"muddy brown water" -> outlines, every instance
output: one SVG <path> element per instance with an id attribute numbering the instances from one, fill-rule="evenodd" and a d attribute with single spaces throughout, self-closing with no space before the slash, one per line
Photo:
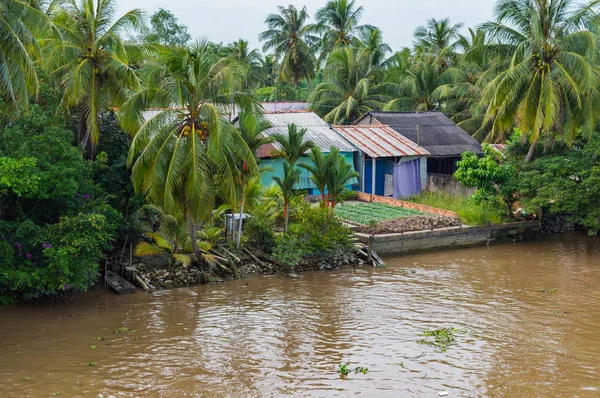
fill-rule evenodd
<path id="1" fill-rule="evenodd" d="M 302 274 L 300 278 L 256 277 L 224 284 L 121 296 L 92 290 L 68 302 L 0 307 L 0 397 L 96 397 L 100 394 L 119 397 L 412 397 L 437 397 L 439 392 L 447 391 L 450 397 L 549 397 L 600 396 L 600 239 L 576 235 L 533 242 L 387 258 L 390 269 L 355 268 Z M 423 330 L 448 326 L 465 330 L 446 354 L 416 343 Z M 370 372 L 341 379 L 334 368 L 341 362 L 368 367 Z M 135 333 L 115 335 L 112 330 L 122 326 L 135 329 Z"/>

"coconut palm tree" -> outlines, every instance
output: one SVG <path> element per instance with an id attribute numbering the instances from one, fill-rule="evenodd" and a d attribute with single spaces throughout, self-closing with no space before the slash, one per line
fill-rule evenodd
<path id="1" fill-rule="evenodd" d="M 269 14 L 265 21 L 269 29 L 259 34 L 259 40 L 264 41 L 263 52 L 273 51 L 277 59 L 281 59 L 280 64 L 279 79 L 290 81 L 297 87 L 301 78 L 306 78 L 310 88 L 311 80 L 315 75 L 315 57 L 311 48 L 318 42 L 319 37 L 314 34 L 314 26 L 307 24 L 309 16 L 305 7 L 300 10 L 296 9 L 292 4 L 287 7 L 278 6 L 279 14 Z"/>
<path id="2" fill-rule="evenodd" d="M 392 51 L 390 46 L 383 41 L 383 36 L 381 30 L 375 27 L 369 27 L 362 30 L 359 35 L 359 40 L 358 44 L 364 47 L 369 56 L 369 66 L 380 66 L 385 60 L 386 55 Z"/>
<path id="3" fill-rule="evenodd" d="M 277 185 L 281 190 L 284 202 L 284 233 L 288 233 L 289 213 L 289 204 L 294 191 L 294 187 L 297 183 L 301 174 L 301 170 L 287 163 L 283 163 L 283 178 L 277 177 L 279 176 L 274 176 L 273 179 Z"/>
<path id="4" fill-rule="evenodd" d="M 463 25 L 462 23 L 452 24 L 449 18 L 438 20 L 433 18 L 428 20 L 425 26 L 419 26 L 414 33 L 415 40 L 414 44 L 418 53 L 431 54 L 435 56 L 438 64 L 442 69 L 446 68 L 453 57 L 459 35 L 459 31 Z"/>
<path id="5" fill-rule="evenodd" d="M 63 90 L 63 104 L 70 108 L 76 108 L 80 111 L 79 138 L 84 148 L 91 142 L 92 152 L 98 141 L 99 133 L 99 117 L 102 112 L 112 108 L 121 106 L 128 97 L 130 90 L 136 90 L 140 88 L 139 80 L 131 63 L 132 56 L 139 56 L 142 46 L 127 43 L 122 39 L 125 33 L 138 30 L 142 27 L 143 12 L 138 9 L 131 10 L 115 20 L 117 5 L 115 0 L 71 0 L 62 4 L 61 8 L 57 10 L 54 16 L 54 23 L 62 36 L 62 40 L 54 39 L 45 41 L 45 51 L 47 55 L 47 66 L 50 72 L 49 77 L 58 80 Z"/>
<path id="6" fill-rule="evenodd" d="M 124 127 L 134 134 L 127 163 L 132 166 L 132 181 L 136 191 L 144 193 L 148 201 L 160 207 L 168 214 L 180 207 L 188 224 L 192 247 L 199 261 L 202 255 L 197 243 L 196 232 L 196 222 L 210 218 L 214 205 L 215 185 L 223 180 L 234 181 L 239 175 L 239 160 L 245 161 L 247 173 L 257 173 L 256 163 L 252 153 L 238 131 L 227 120 L 222 113 L 223 107 L 235 104 L 243 109 L 249 109 L 253 105 L 250 97 L 241 91 L 247 67 L 230 59 L 217 57 L 206 42 L 197 42 L 189 48 L 166 48 L 156 62 L 152 62 L 142 74 L 145 78 L 145 87 L 125 103 L 120 110 L 120 118 Z M 147 108 L 159 108 L 163 110 L 148 118 L 143 115 Z M 228 197 L 235 197 L 235 192 L 229 192 Z M 233 183 L 229 182 L 225 186 L 232 187 Z"/>
<path id="7" fill-rule="evenodd" d="M 270 154 L 273 158 L 282 158 L 287 161 L 290 167 L 294 167 L 299 159 L 307 152 L 311 150 L 315 146 L 313 142 L 305 139 L 305 135 L 308 129 L 302 128 L 299 129 L 295 124 L 289 124 L 287 134 L 274 134 L 273 137 L 275 141 L 279 144 L 279 148 L 271 151 Z"/>
<path id="8" fill-rule="evenodd" d="M 321 54 L 323 60 L 336 47 L 348 46 L 354 42 L 359 32 L 367 28 L 374 28 L 369 25 L 358 25 L 364 9 L 362 6 L 356 7 L 354 0 L 329 0 L 324 7 L 318 10 L 316 14 L 317 24 L 317 30 L 322 34 L 321 45 Z"/>
<path id="9" fill-rule="evenodd" d="M 248 41 L 240 39 L 239 40 L 229 44 L 220 50 L 220 54 L 225 57 L 228 57 L 248 66 L 249 67 L 248 84 L 251 85 L 258 82 L 260 78 L 261 69 L 263 60 L 261 55 L 257 49 L 250 49 Z"/>
<path id="10" fill-rule="evenodd" d="M 274 141 L 272 137 L 261 134 L 272 125 L 255 112 L 245 111 L 240 113 L 238 122 L 239 124 L 238 130 L 241 137 L 255 158 L 257 165 L 260 161 L 256 156 L 259 148 Z M 232 199 L 236 206 L 239 202 L 239 215 L 237 237 L 237 249 L 241 246 L 242 229 L 244 209 L 249 189 L 253 180 L 258 176 L 258 173 L 251 173 L 252 169 L 248 168 L 244 158 L 240 158 L 236 163 L 237 169 L 233 179 L 225 179 L 234 184 L 228 191 L 237 194 Z"/>
<path id="11" fill-rule="evenodd" d="M 333 51 L 327 61 L 323 76 L 323 82 L 317 86 L 308 101 L 310 105 L 325 121 L 338 124 L 349 123 L 368 111 L 380 109 L 392 98 L 385 95 L 379 84 L 383 76 L 382 72 L 379 68 L 370 66 L 370 56 L 365 48 L 357 48 L 343 47 Z"/>
<path id="12" fill-rule="evenodd" d="M 321 192 L 321 205 L 325 206 L 325 201 L 330 169 L 329 157 L 321 151 L 320 147 L 313 147 L 308 155 L 309 163 L 301 163 L 300 167 L 304 168 L 309 171 L 311 180 L 315 185 L 317 189 Z"/>
<path id="13" fill-rule="evenodd" d="M 30 94 L 37 95 L 39 88 L 39 83 L 34 64 L 35 60 L 41 59 L 41 54 L 37 40 L 49 33 L 52 23 L 46 14 L 40 10 L 24 2 L 17 0 L 0 0 L 0 97 L 5 101 L 5 110 L 16 111 L 23 109 L 28 109 Z"/>
<path id="14" fill-rule="evenodd" d="M 586 134 L 594 133 L 598 111 L 598 69 L 595 65 L 595 36 L 588 28 L 596 29 L 598 17 L 598 1 L 593 1 L 581 6 L 573 0 L 498 0 L 494 10 L 496 21 L 484 23 L 481 28 L 487 32 L 492 43 L 483 47 L 490 55 L 508 57 L 500 66 L 493 66 L 482 78 L 484 82 L 481 103 L 487 107 L 484 123 L 491 123 L 491 138 L 507 134 L 517 125 L 524 134 L 529 134 L 531 146 L 525 160 L 530 162 L 537 144 L 544 134 L 548 139 L 560 134 L 570 143 L 579 132 Z"/>
<path id="15" fill-rule="evenodd" d="M 348 164 L 343 156 L 339 154 L 339 149 L 332 146 L 328 155 L 328 159 L 329 169 L 327 185 L 329 199 L 331 204 L 331 207 L 334 208 L 339 199 L 341 194 L 345 190 L 345 186 L 350 180 L 359 176 L 359 174 L 353 169 L 352 165 Z"/>

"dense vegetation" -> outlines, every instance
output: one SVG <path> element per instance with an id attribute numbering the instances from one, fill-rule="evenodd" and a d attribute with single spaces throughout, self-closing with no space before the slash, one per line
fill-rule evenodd
<path id="1" fill-rule="evenodd" d="M 8 302 L 86 288 L 96 279 L 98 266 L 107 252 L 134 240 L 139 255 L 166 253 L 175 265 L 197 264 L 206 272 L 219 265 L 208 251 L 221 240 L 224 211 L 253 214 L 245 236 L 239 227 L 234 242 L 238 249 L 250 241 L 284 263 L 293 265 L 302 257 L 349 248 L 348 231 L 335 220 L 330 209 L 344 197 L 343 185 L 355 176 L 334 149 L 328 154 L 300 145 L 302 130 L 290 125 L 288 133 L 275 138 L 286 169 L 272 187 L 261 187 L 259 175 L 264 170 L 255 154 L 265 140 L 260 134 L 266 127 L 257 100 L 304 100 L 329 123 L 349 123 L 368 110 L 442 111 L 481 141 L 510 143 L 505 156 L 488 152 L 482 159 L 465 154 L 456 178 L 478 190 L 472 205 L 510 213 L 515 202 L 532 213 L 540 207 L 550 212 L 569 214 L 594 234 L 600 229 L 598 156 L 600 149 L 596 121 L 599 110 L 599 6 L 596 1 L 579 4 L 572 0 L 497 0 L 494 20 L 463 31 L 461 24 L 431 19 L 416 29 L 413 47 L 392 50 L 377 27 L 361 24 L 362 8 L 352 0 L 328 0 L 314 15 L 304 7 L 282 6 L 266 17 L 264 32 L 260 33 L 264 55 L 243 39 L 227 44 L 192 40 L 188 32 L 168 10 L 158 10 L 148 21 L 138 8 L 116 16 L 117 0 L 77 0 L 53 3 L 0 0 L 0 210 L 0 301 Z M 315 184 L 328 193 L 321 207 L 310 210 L 294 190 L 300 166 L 311 170 Z M 238 128 L 231 123 L 231 109 L 242 110 Z M 306 149 L 311 151 L 308 160 L 299 158 Z"/>

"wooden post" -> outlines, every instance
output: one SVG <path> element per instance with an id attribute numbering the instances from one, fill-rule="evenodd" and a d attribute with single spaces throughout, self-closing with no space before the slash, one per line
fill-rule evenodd
<path id="1" fill-rule="evenodd" d="M 372 263 L 370 264 L 375 265 L 374 261 L 373 260 L 373 244 L 374 236 L 370 234 L 368 242 L 367 259 L 367 263 Z"/>

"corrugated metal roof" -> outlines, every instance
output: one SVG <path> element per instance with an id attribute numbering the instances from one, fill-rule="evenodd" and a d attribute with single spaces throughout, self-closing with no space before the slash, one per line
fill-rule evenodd
<path id="1" fill-rule="evenodd" d="M 277 149 L 277 148 L 274 144 L 270 143 L 263 145 L 259 147 L 256 154 L 259 159 L 271 158 L 270 152 Z"/>
<path id="2" fill-rule="evenodd" d="M 464 152 L 471 151 L 479 154 L 483 153 L 480 143 L 459 127 L 441 112 L 382 112 L 376 111 L 370 113 L 377 122 L 388 126 L 425 149 L 429 152 L 431 157 L 455 157 L 459 156 Z M 358 122 L 364 119 L 364 115 Z"/>
<path id="3" fill-rule="evenodd" d="M 298 127 L 307 129 L 304 139 L 312 141 L 325 153 L 329 152 L 331 146 L 337 147 L 342 152 L 356 152 L 356 148 L 349 142 L 339 134 L 317 115 L 313 112 L 296 111 L 294 112 L 268 113 L 264 114 L 265 119 L 273 126 L 262 133 L 270 137 L 276 134 L 287 134 L 289 124 L 294 124 Z"/>
<path id="4" fill-rule="evenodd" d="M 370 157 L 377 158 L 403 156 L 428 156 L 429 152 L 414 143 L 407 138 L 401 135 L 386 125 L 355 125 L 351 126 L 334 126 L 335 129 L 345 138 L 356 146 Z"/>
<path id="5" fill-rule="evenodd" d="M 501 153 L 504 153 L 507 147 L 507 145 L 505 144 L 489 144 L 492 148 Z"/>

